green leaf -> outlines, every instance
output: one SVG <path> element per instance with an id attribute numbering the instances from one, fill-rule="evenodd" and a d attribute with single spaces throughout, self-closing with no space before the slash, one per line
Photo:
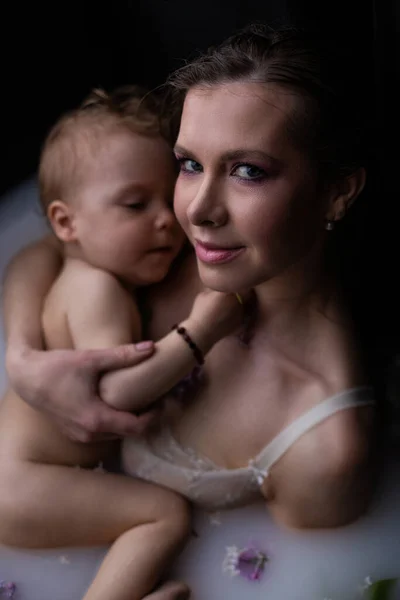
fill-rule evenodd
<path id="1" fill-rule="evenodd" d="M 390 600 L 390 595 L 398 579 L 393 578 L 391 579 L 387 579 L 379 580 L 375 582 L 368 588 L 367 592 L 367 596 L 368 600 Z"/>

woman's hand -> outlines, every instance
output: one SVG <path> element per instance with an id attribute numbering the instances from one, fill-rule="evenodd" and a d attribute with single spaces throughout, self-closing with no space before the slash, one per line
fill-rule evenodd
<path id="1" fill-rule="evenodd" d="M 81 442 L 92 442 L 134 434 L 142 433 L 154 420 L 155 410 L 138 416 L 129 413 L 116 410 L 106 405 L 98 394 L 98 382 L 101 375 L 109 371 L 133 366 L 145 360 L 152 355 L 154 348 L 152 342 L 145 344 L 127 345 L 105 350 L 87 350 L 83 351 L 67 350 L 40 351 L 28 349 L 10 350 L 7 354 L 7 368 L 12 388 L 30 405 L 48 414 L 71 440 Z"/>

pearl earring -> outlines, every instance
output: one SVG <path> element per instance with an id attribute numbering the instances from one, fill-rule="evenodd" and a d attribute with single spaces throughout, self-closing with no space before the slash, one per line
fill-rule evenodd
<path id="1" fill-rule="evenodd" d="M 325 228 L 328 231 L 332 231 L 334 228 L 334 221 L 330 220 L 329 219 L 326 223 Z"/>

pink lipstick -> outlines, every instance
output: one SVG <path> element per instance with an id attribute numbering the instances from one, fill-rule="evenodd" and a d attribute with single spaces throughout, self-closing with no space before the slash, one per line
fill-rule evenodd
<path id="1" fill-rule="evenodd" d="M 212 264 L 221 264 L 231 262 L 244 251 L 244 247 L 231 247 L 229 248 L 217 246 L 196 241 L 195 248 L 196 255 L 199 260 L 205 263 Z"/>

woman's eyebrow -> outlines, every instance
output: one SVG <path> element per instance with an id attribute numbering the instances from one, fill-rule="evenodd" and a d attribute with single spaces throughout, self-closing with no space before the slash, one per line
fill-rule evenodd
<path id="1" fill-rule="evenodd" d="M 252 158 L 265 161 L 271 162 L 275 164 L 279 164 L 283 161 L 261 150 L 253 149 L 239 148 L 239 149 L 228 151 L 222 154 L 221 158 L 224 160 L 236 160 L 245 158 L 247 159 Z"/>
<path id="2" fill-rule="evenodd" d="M 174 147 L 174 152 L 187 156 L 193 157 L 194 155 L 193 153 L 181 146 L 177 144 Z"/>
<path id="3" fill-rule="evenodd" d="M 261 150 L 250 149 L 242 148 L 224 152 L 220 157 L 222 161 L 238 160 L 243 158 L 250 159 L 252 158 L 264 161 L 271 162 L 275 165 L 279 165 L 282 161 Z M 177 144 L 174 148 L 174 151 L 178 154 L 192 158 L 195 158 L 195 154 L 182 146 Z"/>

